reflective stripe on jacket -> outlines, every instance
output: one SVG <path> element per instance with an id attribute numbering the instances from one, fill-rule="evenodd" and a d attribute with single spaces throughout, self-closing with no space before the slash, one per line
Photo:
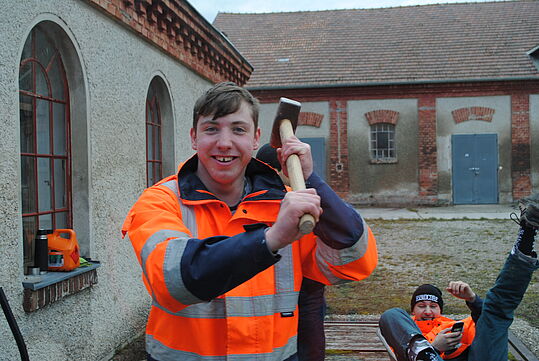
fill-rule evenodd
<path id="1" fill-rule="evenodd" d="M 451 328 L 456 321 L 446 317 L 441 316 L 432 320 L 426 321 L 416 321 L 414 316 L 413 319 L 418 326 L 422 333 L 429 342 L 432 343 L 438 334 L 444 329 Z M 472 343 L 475 336 L 475 324 L 471 316 L 460 321 L 464 321 L 463 335 L 458 349 L 448 354 L 442 353 L 441 357 L 444 359 L 452 359 L 463 353 Z"/>
<path id="2" fill-rule="evenodd" d="M 376 243 L 370 229 L 359 219 L 363 227 L 360 233 L 348 232 L 344 225 L 336 238 L 357 237 L 336 243 L 341 249 L 330 248 L 326 239 L 332 232 L 323 225 L 319 227 L 323 240 L 311 233 L 281 250 L 275 255 L 268 250 L 264 237 L 264 230 L 275 222 L 282 199 L 286 191 L 279 177 L 272 169 L 253 159 L 247 168 L 246 176 L 251 186 L 233 214 L 226 204 L 207 191 L 195 174 L 197 160 L 196 155 L 181 166 L 178 174 L 164 179 L 145 191 L 130 211 L 122 228 L 123 233 L 130 239 L 142 268 L 144 283 L 153 300 L 146 331 L 148 353 L 157 360 L 283 360 L 296 353 L 297 315 L 297 299 L 303 275 L 328 285 L 351 280 L 360 280 L 371 274 L 377 263 Z"/>

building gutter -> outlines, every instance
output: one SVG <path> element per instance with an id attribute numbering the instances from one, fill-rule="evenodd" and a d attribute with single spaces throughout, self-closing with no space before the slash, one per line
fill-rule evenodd
<path id="1" fill-rule="evenodd" d="M 452 79 L 430 80 L 406 81 L 371 82 L 365 83 L 345 83 L 323 84 L 306 84 L 294 85 L 272 86 L 245 86 L 250 91 L 284 90 L 297 89 L 329 88 L 345 88 L 360 87 L 383 86 L 409 85 L 432 84 L 460 83 L 481 82 L 499 82 L 539 80 L 539 76 L 524 76 L 520 77 L 492 78 L 458 78 Z"/>

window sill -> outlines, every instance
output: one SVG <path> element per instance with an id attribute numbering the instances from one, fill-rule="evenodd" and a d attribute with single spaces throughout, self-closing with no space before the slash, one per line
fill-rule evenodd
<path id="1" fill-rule="evenodd" d="M 45 306 L 53 303 L 63 298 L 76 293 L 97 284 L 97 270 L 100 266 L 100 262 L 92 261 L 90 266 L 81 267 L 69 272 L 48 272 L 45 274 L 37 276 L 26 276 L 23 282 L 24 292 L 23 309 L 27 312 L 33 312 Z"/>
<path id="2" fill-rule="evenodd" d="M 396 159 L 371 159 L 370 162 L 370 164 L 394 164 L 398 163 L 398 160 Z"/>

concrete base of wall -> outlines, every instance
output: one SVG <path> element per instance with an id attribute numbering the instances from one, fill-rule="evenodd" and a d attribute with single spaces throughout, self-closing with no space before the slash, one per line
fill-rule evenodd
<path id="1" fill-rule="evenodd" d="M 432 196 L 432 197 L 412 195 L 371 195 L 351 194 L 347 196 L 347 201 L 354 206 L 358 207 L 363 206 L 397 207 L 420 206 L 443 206 L 450 205 L 451 201 Z"/>

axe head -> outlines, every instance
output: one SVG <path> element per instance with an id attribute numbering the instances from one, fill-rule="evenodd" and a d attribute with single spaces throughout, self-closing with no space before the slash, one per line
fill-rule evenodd
<path id="1" fill-rule="evenodd" d="M 276 116 L 273 123 L 272 131 L 270 141 L 270 145 L 274 148 L 278 148 L 282 145 L 279 128 L 282 120 L 287 119 L 291 122 L 293 130 L 295 131 L 297 124 L 300 111 L 301 107 L 301 103 L 287 98 L 281 97 L 279 103 Z"/>

